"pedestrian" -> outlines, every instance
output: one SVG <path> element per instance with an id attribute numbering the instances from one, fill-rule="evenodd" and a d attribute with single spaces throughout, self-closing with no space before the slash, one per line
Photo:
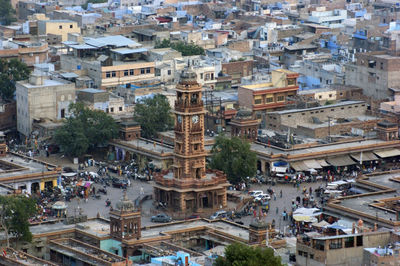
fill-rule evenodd
<path id="1" fill-rule="evenodd" d="M 312 192 L 312 187 L 310 187 L 309 189 L 309 193 L 311 196 Z"/>
<path id="2" fill-rule="evenodd" d="M 280 208 L 276 207 L 276 214 L 280 213 L 279 212 L 279 209 Z"/>
<path id="3" fill-rule="evenodd" d="M 274 195 L 274 201 L 276 201 L 276 194 L 274 192 L 273 197 Z"/>
<path id="4" fill-rule="evenodd" d="M 140 195 L 144 195 L 144 190 L 142 186 L 140 189 Z"/>
<path id="5" fill-rule="evenodd" d="M 280 198 L 282 198 L 283 194 L 282 190 L 280 190 Z"/>

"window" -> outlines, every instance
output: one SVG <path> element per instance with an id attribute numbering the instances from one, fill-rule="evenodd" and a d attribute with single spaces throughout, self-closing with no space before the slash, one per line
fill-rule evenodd
<path id="1" fill-rule="evenodd" d="M 288 86 L 291 86 L 296 84 L 296 79 L 292 78 L 293 79 L 288 79 Z"/>
<path id="2" fill-rule="evenodd" d="M 302 113 L 302 115 L 305 115 L 305 113 Z"/>
<path id="3" fill-rule="evenodd" d="M 147 74 L 151 73 L 151 68 L 146 68 L 146 72 Z"/>
<path id="4" fill-rule="evenodd" d="M 343 96 L 343 92 L 340 92 L 340 96 Z"/>
<path id="5" fill-rule="evenodd" d="M 325 251 L 324 250 L 325 241 L 321 240 L 316 240 L 315 247 L 317 250 Z"/>
<path id="6" fill-rule="evenodd" d="M 301 256 L 303 256 L 303 252 L 302 251 L 298 251 L 298 255 Z"/>
<path id="7" fill-rule="evenodd" d="M 288 115 L 288 117 L 291 117 L 291 115 Z"/>
<path id="8" fill-rule="evenodd" d="M 109 113 L 109 108 L 106 108 L 106 113 Z"/>
<path id="9" fill-rule="evenodd" d="M 111 75 L 113 76 L 111 77 L 116 77 L 116 71 L 112 71 Z"/>
<path id="10" fill-rule="evenodd" d="M 73 27 L 72 23 L 70 26 L 71 30 Z"/>
<path id="11" fill-rule="evenodd" d="M 332 249 L 341 249 L 342 247 L 342 239 L 340 238 L 338 239 L 333 239 L 330 241 L 329 248 Z"/>
<path id="12" fill-rule="evenodd" d="M 323 110 L 319 111 L 322 113 L 325 111 Z"/>
<path id="13" fill-rule="evenodd" d="M 172 71 L 170 70 L 168 70 L 168 75 L 171 75 L 172 73 Z"/>
<path id="14" fill-rule="evenodd" d="M 381 61 L 380 65 L 380 69 L 383 70 L 383 63 Z"/>
<path id="15" fill-rule="evenodd" d="M 203 73 L 200 74 L 200 79 L 203 79 Z"/>
<path id="16" fill-rule="evenodd" d="M 255 99 L 254 102 L 256 104 L 261 104 L 262 103 L 262 99 L 258 98 L 260 99 Z"/>
<path id="17" fill-rule="evenodd" d="M 357 236 L 356 243 L 357 246 L 363 246 L 363 236 L 361 235 L 359 236 Z"/>
<path id="18" fill-rule="evenodd" d="M 111 76 L 111 72 L 106 72 L 106 78 L 110 78 Z"/>
<path id="19" fill-rule="evenodd" d="M 110 110 L 112 114 L 114 112 L 114 108 L 112 108 Z"/>
<path id="20" fill-rule="evenodd" d="M 134 74 L 134 69 L 130 69 L 129 72 L 130 70 L 130 75 L 133 76 Z"/>
<path id="21" fill-rule="evenodd" d="M 123 111 L 123 108 L 121 107 L 119 107 L 119 111 Z"/>
<path id="22" fill-rule="evenodd" d="M 354 237 L 349 237 L 344 239 L 345 241 L 345 248 L 349 248 L 354 247 Z"/>
<path id="23" fill-rule="evenodd" d="M 314 114 L 314 112 L 309 112 L 312 114 Z"/>
<path id="24" fill-rule="evenodd" d="M 59 25 L 59 29 L 62 29 L 62 25 Z"/>
<path id="25" fill-rule="evenodd" d="M 61 113 L 60 114 L 61 118 L 65 118 L 65 109 L 61 109 Z"/>
<path id="26" fill-rule="evenodd" d="M 129 75 L 129 71 L 127 70 L 124 71 L 124 76 L 128 76 Z"/>
<path id="27" fill-rule="evenodd" d="M 278 96 L 277 99 L 278 102 L 281 102 L 285 100 L 285 97 L 283 96 Z"/>
<path id="28" fill-rule="evenodd" d="M 329 94 L 329 98 L 333 97 L 332 96 L 332 94 Z"/>
<path id="29" fill-rule="evenodd" d="M 145 69 L 143 68 L 140 69 L 141 73 L 141 74 L 145 74 Z"/>
<path id="30" fill-rule="evenodd" d="M 314 259 L 314 254 L 310 254 L 310 259 Z"/>
<path id="31" fill-rule="evenodd" d="M 267 97 L 266 99 L 266 103 L 270 103 L 274 102 L 274 98 L 272 97 Z"/>
<path id="32" fill-rule="evenodd" d="M 319 95 L 318 98 L 321 99 L 322 99 L 322 95 Z"/>

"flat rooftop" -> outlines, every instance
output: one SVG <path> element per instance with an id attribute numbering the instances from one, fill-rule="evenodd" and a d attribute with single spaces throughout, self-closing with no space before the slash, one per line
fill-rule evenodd
<path id="1" fill-rule="evenodd" d="M 10 177 L 23 175 L 28 174 L 39 173 L 44 172 L 48 172 L 48 170 L 45 163 L 37 162 L 39 161 L 32 160 L 27 157 L 23 157 L 17 156 L 13 154 L 8 153 L 7 156 L 4 157 L 0 159 L 0 179 Z M 15 167 L 15 168 L 8 171 L 4 170 L 4 165 L 2 170 L 2 165 L 1 163 L 2 161 L 6 163 L 7 164 L 16 166 Z M 52 167 L 55 167 L 52 165 L 46 164 Z"/>
<path id="2" fill-rule="evenodd" d="M 290 155 L 311 153 L 328 151 L 333 150 L 359 147 L 361 150 L 365 146 L 376 144 L 381 144 L 387 142 L 379 139 L 369 139 L 367 140 L 359 140 L 351 142 L 326 144 L 318 146 L 306 148 L 297 149 L 293 150 L 286 150 L 278 149 L 273 147 L 269 147 L 265 144 L 251 143 L 251 150 L 267 154 L 286 154 Z M 379 148 L 376 149 L 379 150 Z"/>
<path id="3" fill-rule="evenodd" d="M 45 78 L 42 85 L 37 85 L 29 83 L 28 81 L 24 81 L 20 82 L 21 84 L 27 88 L 38 88 L 54 86 L 64 86 L 67 84 L 71 84 L 68 82 L 62 82 L 61 80 L 57 80 L 51 79 L 53 80 L 47 79 Z"/>
<path id="4" fill-rule="evenodd" d="M 285 114 L 296 113 L 301 112 L 318 110 L 322 109 L 326 109 L 344 106 L 358 104 L 365 104 L 365 102 L 363 101 L 344 101 L 338 103 L 327 105 L 317 107 L 300 109 L 292 109 L 274 112 L 270 112 L 269 114 Z"/>
<path id="5" fill-rule="evenodd" d="M 362 180 L 368 181 L 374 184 L 384 186 L 388 189 L 394 189 L 397 191 L 391 192 L 376 188 L 383 193 L 378 194 L 367 195 L 361 194 L 356 197 L 342 198 L 337 201 L 333 206 L 337 205 L 351 209 L 379 219 L 384 219 L 388 221 L 396 221 L 396 213 L 372 206 L 370 205 L 385 199 L 398 197 L 400 190 L 400 182 L 397 182 L 390 180 L 391 178 L 400 177 L 400 171 L 391 171 L 393 172 L 378 173 L 367 175 L 367 179 Z M 326 207 L 328 215 L 332 211 L 339 216 L 345 216 L 355 221 L 359 219 L 360 217 L 354 217 L 354 214 L 346 212 L 339 210 L 331 206 Z M 374 219 L 370 219 L 369 223 L 374 222 Z M 357 186 L 358 182 L 354 184 Z M 362 216 L 361 218 L 364 220 Z"/>
<path id="6" fill-rule="evenodd" d="M 161 232 L 166 233 L 173 231 L 193 228 L 205 226 L 211 229 L 222 231 L 231 234 L 232 236 L 239 237 L 245 240 L 249 240 L 249 234 L 247 229 L 225 222 L 221 221 L 215 222 L 208 222 L 202 219 L 198 219 L 200 220 L 187 221 L 183 223 L 178 223 L 166 224 L 161 227 L 148 227 L 141 231 L 142 238 L 149 238 L 158 237 Z"/>

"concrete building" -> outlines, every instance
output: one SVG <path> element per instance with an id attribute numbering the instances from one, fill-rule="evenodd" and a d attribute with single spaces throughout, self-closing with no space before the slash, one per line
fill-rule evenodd
<path id="1" fill-rule="evenodd" d="M 267 113 L 267 128 L 280 131 L 286 131 L 290 128 L 300 135 L 301 129 L 312 128 L 312 125 L 319 125 L 323 127 L 330 127 L 331 134 L 338 134 L 338 130 L 333 126 L 340 124 L 340 119 L 349 121 L 352 118 L 359 118 L 366 115 L 367 107 L 367 103 L 360 101 L 346 101 L 335 104 L 325 105 L 318 107 L 302 109 L 293 109 Z M 330 123 L 332 125 L 324 124 L 326 122 Z M 314 136 L 317 137 L 325 137 L 323 136 Z"/>
<path id="2" fill-rule="evenodd" d="M 340 94 L 336 90 L 329 88 L 318 88 L 320 89 L 315 89 L 303 90 L 298 92 L 298 96 L 303 98 L 305 101 L 310 100 L 314 100 L 319 102 L 323 104 L 327 102 L 333 102 L 337 100 L 337 94 Z"/>
<path id="3" fill-rule="evenodd" d="M 42 63 L 46 63 L 48 59 L 48 54 L 49 50 L 48 48 L 48 44 L 44 42 L 31 42 L 27 41 L 27 42 L 7 40 L 0 40 L 0 58 L 6 60 L 14 58 L 26 63 L 29 67 L 33 67 L 34 64 Z"/>
<path id="4" fill-rule="evenodd" d="M 376 100 L 388 100 L 393 98 L 393 89 L 399 88 L 400 80 L 400 57 L 385 54 L 376 52 L 377 53 L 360 53 L 356 54 L 356 64 L 349 64 L 345 65 L 346 71 L 345 83 L 348 85 L 357 86 L 362 88 L 365 95 L 375 99 Z"/>
<path id="5" fill-rule="evenodd" d="M 89 88 L 87 89 L 77 90 L 77 101 L 82 102 L 87 106 L 96 110 L 100 110 L 106 113 L 115 114 L 119 114 L 127 112 L 125 109 L 124 98 L 113 94 L 107 91 Z"/>
<path id="6" fill-rule="evenodd" d="M 245 60 L 241 61 L 233 61 L 226 63 L 222 63 L 221 65 L 223 74 L 231 76 L 232 81 L 232 85 L 237 85 L 241 83 L 241 79 L 246 76 L 251 76 L 253 75 L 253 71 L 254 61 L 252 60 Z"/>
<path id="7" fill-rule="evenodd" d="M 297 79 L 300 75 L 298 73 L 282 69 L 273 70 L 271 74 L 271 82 L 265 83 L 246 85 L 240 86 L 238 89 L 238 96 L 239 106 L 246 108 L 257 114 L 257 118 L 261 118 L 261 113 L 267 111 L 271 111 L 283 108 L 289 103 L 293 101 L 289 98 L 296 95 L 298 90 Z"/>
<path id="8" fill-rule="evenodd" d="M 312 11 L 311 14 L 308 18 L 308 22 L 313 23 L 331 28 L 339 28 L 344 26 L 343 23 L 347 18 L 347 10 L 346 10 L 334 9 L 336 10 L 324 11 Z"/>
<path id="9" fill-rule="evenodd" d="M 120 35 L 107 36 L 96 38 L 85 38 L 84 43 L 72 42 L 66 43 L 67 49 L 67 54 L 61 55 L 61 68 L 66 71 L 74 71 L 89 76 L 93 81 L 94 88 L 105 89 L 115 89 L 118 85 L 122 85 L 147 80 L 154 79 L 155 75 L 155 62 L 147 61 L 147 49 L 140 48 L 141 44 Z"/>
<path id="10" fill-rule="evenodd" d="M 41 35 L 50 35 L 48 34 L 54 35 L 61 36 L 61 40 L 62 42 L 67 41 L 68 33 L 81 33 L 81 30 L 77 23 L 78 22 L 67 20 L 46 20 L 44 21 L 38 21 L 38 34 Z"/>
<path id="11" fill-rule="evenodd" d="M 17 115 L 17 129 L 19 133 L 25 136 L 29 136 L 32 131 L 32 124 L 34 120 L 47 119 L 55 121 L 68 116 L 68 106 L 75 101 L 75 85 L 62 80 L 51 79 L 36 73 L 32 73 L 29 80 L 17 82 L 16 87 Z"/>
<path id="12" fill-rule="evenodd" d="M 311 237 L 303 236 L 305 237 L 298 236 L 296 246 L 296 265 L 302 266 L 305 265 L 326 265 L 330 266 L 337 265 L 372 265 L 362 263 L 363 261 L 364 250 L 368 251 L 373 247 L 386 245 L 390 242 L 391 234 L 393 233 L 389 232 L 380 232 L 358 233 L 346 235 L 328 236 L 319 235 L 317 232 Z M 371 264 L 375 266 L 379 264 Z"/>

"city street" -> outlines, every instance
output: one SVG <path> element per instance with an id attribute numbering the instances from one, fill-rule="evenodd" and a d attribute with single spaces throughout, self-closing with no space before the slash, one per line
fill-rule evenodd
<path id="1" fill-rule="evenodd" d="M 285 209 L 289 213 L 291 209 L 291 202 L 298 196 L 302 197 L 303 187 L 306 187 L 308 192 L 310 185 L 314 192 L 320 185 L 325 186 L 325 181 L 319 181 L 314 183 L 302 183 L 299 188 L 295 187 L 291 184 L 277 184 L 274 186 L 263 184 L 251 184 L 250 190 L 261 190 L 267 193 L 268 188 L 272 188 L 275 192 L 277 196 L 276 201 L 271 194 L 269 211 L 265 219 L 268 223 L 275 219 L 276 227 L 283 231 L 285 226 L 289 224 L 289 221 L 283 221 L 282 217 L 282 213 Z M 123 195 L 123 189 L 110 187 L 107 187 L 107 195 L 100 194 L 102 199 L 96 199 L 90 196 L 87 202 L 78 198 L 74 198 L 69 202 L 67 202 L 68 207 L 67 212 L 67 216 L 73 216 L 79 214 L 78 206 L 83 209 L 81 211 L 89 217 L 96 217 L 98 213 L 102 217 L 108 218 L 110 207 L 106 207 L 105 199 L 109 199 L 114 207 L 117 202 Z M 153 191 L 153 182 L 148 182 L 131 179 L 131 185 L 127 190 L 127 196 L 133 201 L 139 197 L 142 187 L 145 195 L 152 195 Z M 152 200 L 146 200 L 142 206 L 142 226 L 153 224 L 150 220 L 151 216 L 161 212 L 154 207 Z M 40 159 L 53 163 L 71 167 L 74 169 L 78 168 L 66 159 L 52 154 L 49 158 L 41 157 Z M 240 221 L 247 226 L 254 220 L 254 216 L 250 215 L 234 221 Z M 97 167 L 89 167 L 83 171 L 97 171 Z M 102 186 L 99 184 L 94 184 L 97 192 Z M 113 176 L 119 177 L 115 173 L 109 173 Z M 229 202 L 230 207 L 234 206 L 233 202 Z M 282 199 L 279 195 L 282 189 Z"/>

